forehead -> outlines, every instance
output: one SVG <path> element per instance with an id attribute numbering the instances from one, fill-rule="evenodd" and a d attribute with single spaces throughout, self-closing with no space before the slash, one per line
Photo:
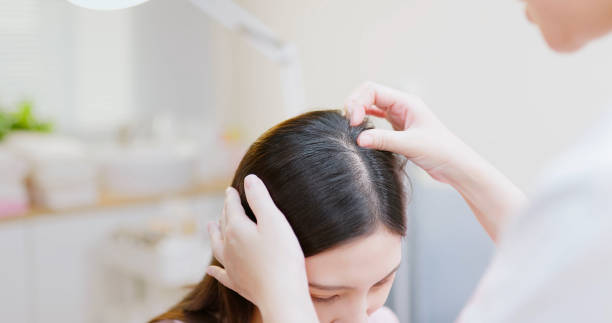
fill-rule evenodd
<path id="1" fill-rule="evenodd" d="M 401 248 L 402 236 L 380 228 L 370 235 L 358 238 L 340 246 L 306 258 L 306 268 L 309 281 L 323 285 L 339 285 L 357 288 L 367 288 L 376 283 L 396 267 L 401 260 Z"/>

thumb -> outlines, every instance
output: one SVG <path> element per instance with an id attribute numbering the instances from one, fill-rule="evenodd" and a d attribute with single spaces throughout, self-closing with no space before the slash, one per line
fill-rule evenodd
<path id="1" fill-rule="evenodd" d="M 224 269 L 218 266 L 211 265 L 207 267 L 206 273 L 214 278 L 226 287 L 235 291 L 231 280 Z"/>
<path id="2" fill-rule="evenodd" d="M 211 265 L 207 267 L 206 273 L 210 276 L 214 278 L 220 283 L 227 288 L 239 294 L 246 299 L 252 303 L 255 303 L 250 297 L 241 291 L 240 292 L 229 277 L 225 269 L 215 265 Z"/>
<path id="3" fill-rule="evenodd" d="M 404 156 L 409 157 L 410 153 L 414 147 L 413 147 L 411 131 L 407 130 L 403 131 L 388 130 L 382 129 L 370 129 L 362 132 L 359 136 L 357 140 L 358 143 L 361 147 L 388 151 L 404 155 Z"/>

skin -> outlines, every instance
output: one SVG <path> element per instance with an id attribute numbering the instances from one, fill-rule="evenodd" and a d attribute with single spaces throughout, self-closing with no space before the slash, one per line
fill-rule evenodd
<path id="1" fill-rule="evenodd" d="M 387 298 L 401 260 L 401 247 L 402 237 L 383 228 L 379 228 L 376 232 L 366 237 L 358 239 L 347 244 L 313 256 L 306 259 L 306 268 L 309 285 L 309 290 L 320 322 L 330 323 L 353 322 L 367 322 L 369 317 L 383 306 Z"/>
<path id="2" fill-rule="evenodd" d="M 526 0 L 526 13 L 528 20 L 537 25 L 548 45 L 554 50 L 561 52 L 571 52 L 579 50 L 591 41 L 607 34 L 612 28 L 612 1 L 606 0 Z"/>
<path id="3" fill-rule="evenodd" d="M 465 199 L 491 238 L 495 241 L 499 230 L 510 215 L 525 203 L 525 195 L 492 166 L 444 127 L 422 101 L 416 97 L 367 82 L 347 98 L 345 107 L 352 124 L 358 124 L 367 115 L 384 118 L 393 125 L 394 131 L 372 130 L 359 136 L 358 143 L 365 147 L 388 150 L 403 154 L 426 171 L 435 179 L 453 186 Z M 265 323 L 297 322 L 310 323 L 319 322 L 309 293 L 305 262 L 297 241 L 285 219 L 275 207 L 262 183 L 251 175 L 244 180 L 254 184 L 246 192 L 252 196 L 249 202 L 261 207 L 253 211 L 264 221 L 254 225 L 239 211 L 240 203 L 230 196 L 226 203 L 223 226 L 210 226 L 213 251 L 225 268 L 211 267 L 208 272 L 225 285 L 235 290 L 255 303 L 261 311 Z M 526 0 L 526 14 L 529 20 L 538 26 L 545 40 L 552 49 L 559 52 L 572 52 L 580 49 L 590 42 L 609 33 L 612 28 L 612 0 Z"/>
<path id="4" fill-rule="evenodd" d="M 347 243 L 307 258 L 305 263 L 307 276 L 309 284 L 309 292 L 317 314 L 319 322 L 332 323 L 351 322 L 356 323 L 365 322 L 385 304 L 401 260 L 401 248 L 402 237 L 383 228 L 378 228 L 375 232 L 367 236 L 358 238 Z M 260 314 L 256 312 L 256 317 L 252 323 L 261 323 L 262 319 Z"/>

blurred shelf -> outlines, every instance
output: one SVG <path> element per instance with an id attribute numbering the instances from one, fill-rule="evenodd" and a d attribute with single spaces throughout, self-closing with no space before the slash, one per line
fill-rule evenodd
<path id="1" fill-rule="evenodd" d="M 189 189 L 177 192 L 139 197 L 132 197 L 118 196 L 106 193 L 101 193 L 98 203 L 93 205 L 56 210 L 34 207 L 28 212 L 24 214 L 0 217 L 0 224 L 7 222 L 36 219 L 43 217 L 76 213 L 81 212 L 98 211 L 108 208 L 158 203 L 170 199 L 177 199 L 188 198 L 205 195 L 222 194 L 231 181 L 225 177 L 224 179 L 217 179 L 195 185 Z"/>

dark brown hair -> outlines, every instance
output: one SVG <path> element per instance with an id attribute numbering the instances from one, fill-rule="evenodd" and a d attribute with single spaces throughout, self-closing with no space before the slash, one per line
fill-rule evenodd
<path id="1" fill-rule="evenodd" d="M 404 188 L 402 177 L 402 164 L 397 156 L 391 153 L 359 147 L 356 142 L 357 136 L 364 130 L 372 127 L 365 122 L 358 126 L 350 126 L 346 118 L 338 110 L 325 110 L 306 113 L 281 123 L 263 134 L 248 150 L 237 169 L 232 184 L 239 192 L 246 214 L 255 222 L 255 218 L 244 195 L 243 179 L 250 174 L 255 174 L 264 182 L 277 206 L 286 217 L 298 239 L 304 254 L 308 257 L 371 233 L 381 225 L 391 232 L 404 235 L 406 230 Z M 242 323 L 249 322 L 254 312 L 254 305 L 233 291 L 226 288 L 208 274 L 181 302 L 150 322 L 166 319 L 180 320 L 186 323 Z M 214 258 L 212 264 L 220 265 Z"/>

